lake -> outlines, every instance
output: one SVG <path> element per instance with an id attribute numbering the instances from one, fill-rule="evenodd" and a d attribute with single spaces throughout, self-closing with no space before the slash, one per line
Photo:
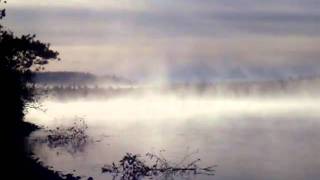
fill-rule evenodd
<path id="1" fill-rule="evenodd" d="M 112 162 L 118 162 L 127 152 L 143 155 L 149 152 L 163 156 L 170 162 L 176 163 L 188 157 L 188 161 L 200 158 L 199 166 L 217 165 L 215 176 L 200 175 L 180 176 L 174 176 L 173 179 L 256 180 L 314 180 L 320 178 L 320 97 L 256 97 L 200 96 L 192 94 L 181 96 L 174 94 L 147 93 L 136 95 L 127 95 L 110 98 L 88 98 L 61 100 L 47 98 L 42 101 L 43 110 L 30 110 L 27 115 L 27 120 L 41 126 L 52 128 L 71 125 L 77 119 L 83 119 L 88 126 L 87 133 L 91 141 L 80 151 L 70 153 L 65 147 L 50 148 L 46 143 L 30 143 L 32 152 L 46 165 L 57 171 L 85 176 L 84 180 L 90 176 L 98 180 L 112 179 L 112 174 L 101 174 L 101 167 Z M 31 134 L 30 140 L 43 136 L 44 129 Z M 166 177 L 159 176 L 154 179 L 165 179 Z"/>

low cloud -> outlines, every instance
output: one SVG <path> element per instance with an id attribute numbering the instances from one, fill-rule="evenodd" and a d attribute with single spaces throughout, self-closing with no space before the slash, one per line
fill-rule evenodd
<path id="1" fill-rule="evenodd" d="M 70 6 L 77 1 L 66 3 L 60 1 L 37 4 L 37 0 L 32 0 L 28 6 L 14 1 L 7 9 L 9 14 L 4 23 L 19 33 L 36 33 L 40 39 L 50 42 L 61 52 L 62 62 L 50 65 L 48 70 L 77 70 L 88 71 L 100 74 L 113 73 L 136 77 L 149 76 L 187 77 L 192 78 L 209 79 L 214 76 L 230 78 L 267 77 L 279 77 L 294 74 L 299 75 L 320 73 L 315 67 L 320 65 L 319 55 L 320 35 L 320 13 L 316 11 L 319 6 L 314 0 L 300 1 L 290 1 L 286 0 L 278 1 L 273 0 L 266 2 L 251 0 L 232 1 L 228 0 L 204 1 L 199 2 L 194 0 L 168 2 L 164 1 L 142 1 L 138 4 L 134 5 L 128 0 L 121 2 L 111 1 L 107 3 L 100 1 L 93 3 L 84 0 L 78 1 L 79 6 Z M 162 71 L 157 73 L 157 67 L 161 67 Z"/>

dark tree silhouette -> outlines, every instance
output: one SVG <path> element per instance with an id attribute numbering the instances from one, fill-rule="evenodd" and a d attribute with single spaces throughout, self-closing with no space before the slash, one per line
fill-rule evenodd
<path id="1" fill-rule="evenodd" d="M 4 27 L 0 23 L 0 81 L 2 85 L 0 91 L 0 93 L 2 116 L 6 118 L 6 123 L 12 127 L 14 127 L 23 120 L 24 111 L 27 104 L 34 101 L 32 81 L 32 71 L 41 71 L 50 60 L 58 60 L 58 52 L 51 50 L 49 44 L 43 43 L 35 39 L 35 35 L 27 35 L 17 36 L 11 31 Z M 5 17 L 5 8 L 0 11 L 0 20 Z"/>
<path id="2" fill-rule="evenodd" d="M 23 121 L 25 111 L 28 104 L 35 101 L 34 90 L 32 80 L 32 76 L 33 72 L 43 70 L 45 65 L 54 60 L 59 60 L 58 56 L 58 52 L 51 50 L 49 44 L 43 43 L 35 38 L 35 35 L 27 35 L 17 36 L 11 31 L 2 25 L 2 20 L 6 14 L 5 8 L 0 8 L 0 84 L 0 115 L 1 119 L 0 130 L 3 140 L 1 146 L 3 158 L 1 157 L 2 160 L 1 179 L 8 179 L 57 180 L 63 179 L 59 173 L 51 171 L 44 167 L 40 163 L 33 160 L 27 155 L 24 139 L 30 132 L 36 128 L 35 126 Z M 71 174 L 64 177 L 67 179 L 79 179 L 79 177 L 74 178 Z M 0 0 L 0 6 L 7 2 Z"/>

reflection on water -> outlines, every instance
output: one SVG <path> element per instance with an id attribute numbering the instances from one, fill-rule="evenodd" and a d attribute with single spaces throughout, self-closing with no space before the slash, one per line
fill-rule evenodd
<path id="1" fill-rule="evenodd" d="M 84 118 L 88 127 L 87 132 L 90 137 L 94 139 L 94 143 L 90 143 L 82 152 L 70 153 L 63 148 L 50 148 L 43 143 L 33 144 L 33 150 L 36 156 L 46 164 L 56 170 L 94 177 L 94 179 L 112 179 L 111 175 L 101 173 L 101 169 L 104 165 L 119 161 L 128 152 L 135 154 L 157 153 L 164 149 L 163 155 L 169 162 L 178 162 L 191 152 L 197 151 L 193 158 L 201 158 L 201 166 L 219 165 L 216 176 L 194 176 L 189 179 L 244 180 L 267 180 L 274 179 L 281 180 L 288 179 L 292 180 L 313 179 L 320 177 L 320 109 L 319 104 L 320 98 L 279 98 L 275 99 L 269 98 L 248 98 L 204 97 L 190 96 L 180 97 L 172 95 L 158 95 L 151 94 L 147 95 L 120 97 L 102 100 L 84 99 L 65 102 L 50 100 L 43 101 L 46 112 L 33 110 L 28 113 L 27 119 L 37 124 L 54 128 L 61 125 L 70 125 L 76 116 Z M 42 132 L 40 131 L 33 134 L 34 137 L 41 136 Z M 181 176 L 174 179 L 183 179 Z"/>

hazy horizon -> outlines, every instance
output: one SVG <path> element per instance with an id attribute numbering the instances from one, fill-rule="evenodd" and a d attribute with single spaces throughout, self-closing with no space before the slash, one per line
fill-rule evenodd
<path id="1" fill-rule="evenodd" d="M 320 90 L 320 0 L 25 0 L 0 0 L 1 38 L 1 78 L 4 84 L 1 90 L 4 119 L 3 130 L 10 143 L 3 148 L 13 152 L 8 155 L 10 172 L 4 174 L 20 176 L 24 179 L 48 179 L 115 180 L 277 180 L 314 180 L 320 178 Z M 31 36 L 19 36 L 34 33 L 36 37 Z"/>
<path id="2" fill-rule="evenodd" d="M 298 1 L 282 0 L 260 1 L 250 0 L 231 1 L 227 0 L 199 1 L 193 0 L 179 1 L 151 1 L 143 0 L 138 2 L 130 0 L 93 1 L 83 0 L 61 1 L 53 1 L 33 0 L 25 2 L 17 0 L 11 0 L 6 4 L 7 14 L 5 25 L 19 34 L 34 33 L 42 40 L 51 43 L 53 48 L 59 51 L 62 61 L 50 64 L 46 69 L 54 71 L 81 71 L 99 74 L 117 74 L 121 76 L 154 81 L 165 81 L 173 79 L 194 79 L 198 80 L 219 79 L 225 80 L 240 79 L 259 79 L 282 78 L 293 76 L 302 76 L 320 74 L 319 66 L 320 22 L 319 3 L 313 0 Z"/>

